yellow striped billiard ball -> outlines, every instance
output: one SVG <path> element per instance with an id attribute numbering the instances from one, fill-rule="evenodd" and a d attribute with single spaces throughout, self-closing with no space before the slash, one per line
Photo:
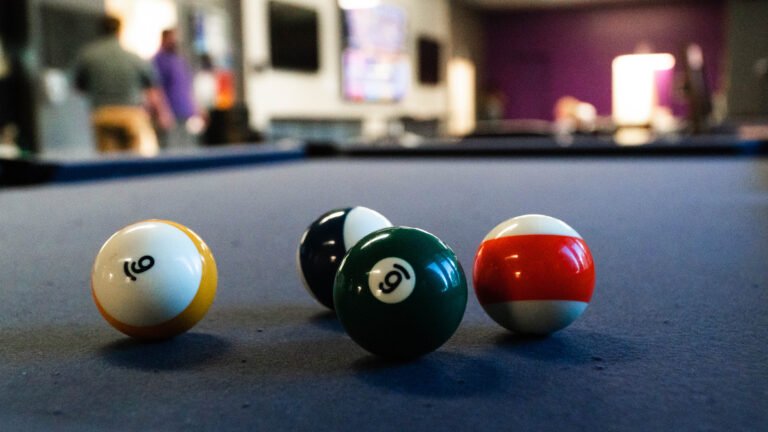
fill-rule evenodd
<path id="1" fill-rule="evenodd" d="M 94 262 L 91 277 L 91 289 L 93 298 L 99 311 L 106 321 L 118 330 L 129 336 L 140 339 L 163 339 L 175 336 L 188 330 L 204 317 L 214 299 L 217 285 L 217 267 L 211 251 L 202 239 L 190 229 L 178 223 L 166 220 L 146 220 L 124 227 L 109 238 L 100 249 Z"/>

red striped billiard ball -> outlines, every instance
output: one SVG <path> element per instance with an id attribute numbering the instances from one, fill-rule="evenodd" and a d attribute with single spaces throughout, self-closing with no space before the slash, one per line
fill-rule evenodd
<path id="1" fill-rule="evenodd" d="M 586 243 L 576 231 L 561 220 L 543 215 L 523 215 L 504 221 L 488 233 L 481 243 L 475 256 L 473 276 L 474 288 L 479 301 L 486 312 L 497 323 L 515 333 L 535 335 L 547 335 L 568 326 L 583 313 L 592 297 L 595 283 L 595 268 L 591 253 Z"/>

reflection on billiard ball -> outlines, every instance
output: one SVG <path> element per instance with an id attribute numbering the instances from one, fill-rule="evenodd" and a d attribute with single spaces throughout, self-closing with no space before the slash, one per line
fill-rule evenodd
<path id="1" fill-rule="evenodd" d="M 107 322 L 126 335 L 141 339 L 162 339 L 172 337 L 190 329 L 204 316 L 214 300 L 217 284 L 217 267 L 211 251 L 199 236 L 183 225 L 168 220 L 147 220 L 127 226 L 114 234 L 104 243 L 96 257 L 91 274 L 91 291 L 98 310 Z"/>
<path id="2" fill-rule="evenodd" d="M 355 207 L 331 210 L 322 215 L 311 224 L 301 237 L 297 251 L 297 269 L 304 286 L 311 295 L 320 303 L 333 310 L 333 281 L 342 259 L 348 250 L 367 234 L 379 229 L 392 226 L 389 220 L 377 212 L 368 208 L 359 206 Z"/>
<path id="3" fill-rule="evenodd" d="M 479 301 L 489 316 L 503 327 L 519 334 L 546 335 L 568 326 L 583 313 L 592 297 L 595 283 L 595 270 L 592 255 L 586 243 L 576 231 L 561 220 L 542 215 L 524 215 L 504 221 L 488 233 L 480 245 L 475 257 L 473 276 L 474 288 Z"/>
<path id="4" fill-rule="evenodd" d="M 359 241 L 345 256 L 336 276 L 333 295 L 336 311 L 341 324 L 352 339 L 369 352 L 380 356 L 394 358 L 413 358 L 436 350 L 452 336 L 461 322 L 467 304 L 467 289 L 465 275 L 453 251 L 434 235 L 419 229 L 403 227 L 390 227 L 373 232 Z"/>

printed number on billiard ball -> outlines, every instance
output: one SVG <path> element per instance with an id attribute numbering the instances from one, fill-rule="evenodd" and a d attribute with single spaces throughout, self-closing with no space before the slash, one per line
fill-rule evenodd
<path id="1" fill-rule="evenodd" d="M 394 257 L 389 257 L 381 260 L 374 265 L 369 273 L 368 285 L 371 292 L 376 299 L 385 303 L 393 304 L 401 302 L 410 296 L 416 284 L 416 275 L 412 266 L 406 261 L 400 258 Z"/>
<path id="2" fill-rule="evenodd" d="M 136 281 L 137 279 L 137 275 L 144 272 L 148 270 L 154 266 L 155 261 L 153 257 L 148 255 L 145 255 L 138 259 L 136 262 L 126 261 L 123 266 L 124 272 L 131 280 Z"/>

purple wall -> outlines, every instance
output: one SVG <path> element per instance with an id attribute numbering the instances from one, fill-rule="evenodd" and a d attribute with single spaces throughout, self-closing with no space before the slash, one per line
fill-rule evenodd
<path id="1" fill-rule="evenodd" d="M 488 14 L 484 19 L 486 33 L 486 76 L 481 80 L 486 89 L 501 89 L 506 97 L 505 118 L 528 118 L 551 119 L 554 103 L 560 96 L 569 95 L 594 104 L 601 115 L 609 115 L 611 111 L 611 62 L 617 55 L 633 53 L 639 42 L 649 43 L 654 52 L 670 52 L 678 59 L 676 69 L 680 70 L 683 46 L 696 42 L 703 47 L 710 89 L 720 88 L 719 78 L 722 74 L 725 39 L 725 7 L 723 1 L 699 1 L 701 2 L 664 5 L 613 6 L 563 10 L 551 10 L 516 13 L 512 12 Z"/>

